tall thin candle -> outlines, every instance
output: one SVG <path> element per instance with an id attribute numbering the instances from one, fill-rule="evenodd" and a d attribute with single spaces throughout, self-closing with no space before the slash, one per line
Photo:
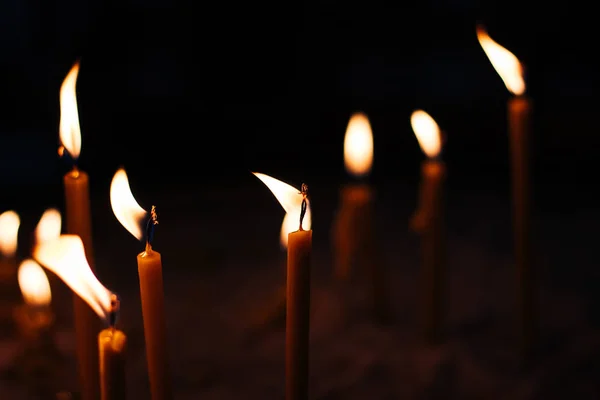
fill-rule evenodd
<path id="1" fill-rule="evenodd" d="M 79 158 L 81 147 L 81 136 L 76 95 L 76 85 L 79 69 L 78 61 L 66 76 L 60 90 L 60 100 L 61 116 L 59 130 L 62 146 L 59 153 L 62 155 L 66 151 L 74 161 L 73 168 L 63 178 L 64 183 L 66 214 L 66 229 L 68 233 L 78 235 L 81 239 L 84 245 L 88 263 L 93 271 L 94 268 L 88 174 L 78 169 L 76 162 Z M 78 297 L 73 296 L 78 368 L 81 387 L 81 395 L 83 400 L 97 400 L 99 391 L 98 368 L 97 335 L 101 328 L 98 320 L 88 305 Z"/>

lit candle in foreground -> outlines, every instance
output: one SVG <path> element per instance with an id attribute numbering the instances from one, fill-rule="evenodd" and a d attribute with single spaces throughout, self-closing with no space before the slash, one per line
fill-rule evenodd
<path id="1" fill-rule="evenodd" d="M 79 69 L 79 62 L 76 62 L 65 78 L 60 89 L 60 116 L 59 133 L 61 144 L 58 154 L 63 155 L 65 151 L 69 154 L 73 161 L 72 170 L 65 175 L 63 180 L 64 184 L 66 213 L 66 231 L 70 234 L 78 235 L 83 242 L 88 263 L 93 271 L 94 268 L 88 174 L 78 168 L 77 163 L 81 149 L 81 135 L 76 94 L 76 85 Z M 74 314 L 77 350 L 78 370 L 80 379 L 82 400 L 94 400 L 98 398 L 98 370 L 97 347 L 97 335 L 100 328 L 99 321 L 85 303 L 75 295 L 74 300 Z"/>
<path id="2" fill-rule="evenodd" d="M 147 225 L 145 250 L 137 256 L 138 270 L 145 339 L 151 394 L 153 400 L 172 399 L 172 394 L 168 359 L 163 282 L 161 254 L 152 248 L 152 243 L 155 225 L 159 222 L 153 205 Z M 115 174 L 111 183 L 110 192 L 111 207 L 115 216 L 125 229 L 139 240 L 143 239 L 144 233 L 141 227 L 148 214 L 136 201 L 131 191 L 127 175 L 124 169 L 119 169 Z"/>
<path id="3" fill-rule="evenodd" d="M 532 343 L 535 339 L 537 326 L 534 303 L 533 286 L 534 267 L 531 263 L 530 248 L 530 184 L 529 167 L 530 117 L 532 106 L 530 101 L 525 95 L 526 85 L 523 76 L 523 68 L 516 56 L 490 38 L 483 27 L 477 26 L 477 37 L 485 53 L 510 92 L 515 96 L 508 101 L 508 120 L 509 140 L 511 156 L 514 238 L 519 316 L 519 322 L 521 329 L 521 345 L 524 352 L 530 351 Z"/>
<path id="4" fill-rule="evenodd" d="M 34 252 L 34 258 L 41 264 L 53 272 L 101 318 L 108 326 L 98 334 L 96 343 L 99 362 L 100 399 L 105 400 L 124 400 L 126 396 L 125 357 L 126 335 L 115 327 L 119 303 L 117 297 L 100 283 L 92 271 L 87 261 L 82 240 L 77 235 L 62 235 L 57 238 L 48 240 L 36 246 Z"/>
<path id="5" fill-rule="evenodd" d="M 422 263 L 421 268 L 423 301 L 421 318 L 422 332 L 426 340 L 434 342 L 440 339 L 443 317 L 444 274 L 445 252 L 444 227 L 444 212 L 443 189 L 446 173 L 445 165 L 439 158 L 442 147 L 439 127 L 430 115 L 419 109 L 411 114 L 411 124 L 420 146 L 427 158 L 422 164 L 422 176 L 418 208 L 411 222 L 413 229 L 421 235 L 421 245 Z"/>
<path id="6" fill-rule="evenodd" d="M 310 209 L 308 198 L 308 188 L 304 183 L 300 191 L 285 183 L 260 173 L 254 173 L 271 191 L 284 209 L 286 213 L 296 217 L 298 229 L 288 234 L 288 253 L 286 303 L 286 335 L 285 368 L 285 400 L 308 400 L 309 342 L 310 284 L 311 254 L 312 250 L 312 232 L 307 222 Z"/>

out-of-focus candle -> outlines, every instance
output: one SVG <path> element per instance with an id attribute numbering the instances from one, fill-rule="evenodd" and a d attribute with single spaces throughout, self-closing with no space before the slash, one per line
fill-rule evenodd
<path id="1" fill-rule="evenodd" d="M 508 125 L 511 162 L 514 238 L 514 248 L 517 273 L 517 287 L 519 311 L 519 323 L 521 330 L 521 347 L 524 352 L 530 351 L 536 336 L 537 320 L 535 303 L 533 291 L 534 267 L 531 262 L 530 247 L 530 189 L 529 156 L 531 102 L 525 95 L 526 86 L 524 78 L 523 67 L 517 57 L 509 51 L 491 39 L 483 27 L 477 26 L 477 33 L 478 40 L 493 66 L 505 84 L 510 93 L 514 95 L 508 102 Z"/>
<path id="2" fill-rule="evenodd" d="M 0 281 L 7 282 L 10 284 L 16 283 L 16 270 L 17 272 L 16 254 L 18 242 L 18 233 L 20 225 L 20 220 L 19 216 L 15 211 L 9 210 L 0 214 Z"/>
<path id="3" fill-rule="evenodd" d="M 31 259 L 26 259 L 20 265 L 18 271 L 18 279 L 19 285 L 25 304 L 15 309 L 15 316 L 22 335 L 28 340 L 35 341 L 52 325 L 54 318 L 49 306 L 51 301 L 51 291 L 48 279 L 42 268 L 38 263 Z"/>
<path id="4" fill-rule="evenodd" d="M 286 400 L 307 400 L 309 384 L 309 329 L 310 297 L 310 278 L 312 243 L 312 230 L 306 230 L 305 218 L 310 211 L 308 199 L 308 187 L 303 184 L 300 192 L 289 185 L 264 174 L 254 173 L 272 192 L 287 213 L 293 216 L 298 216 L 298 230 L 288 234 L 288 251 L 286 305 L 286 319 L 285 386 Z"/>
<path id="5" fill-rule="evenodd" d="M 152 206 L 146 234 L 146 243 L 145 250 L 137 256 L 145 340 L 152 399 L 157 400 L 172 399 L 172 392 L 168 359 L 162 266 L 161 254 L 152 248 L 154 227 L 158 222 L 154 206 Z M 115 174 L 111 183 L 110 198 L 113 211 L 118 221 L 135 237 L 140 241 L 144 237 L 141 226 L 148 213 L 141 208 L 133 196 L 125 170 L 120 168 Z"/>
<path id="6" fill-rule="evenodd" d="M 445 251 L 444 228 L 444 213 L 443 188 L 446 172 L 445 164 L 439 159 L 441 148 L 441 137 L 438 125 L 427 113 L 421 110 L 416 110 L 411 116 L 411 124 L 421 148 L 428 158 L 422 164 L 422 176 L 418 209 L 412 221 L 412 226 L 421 236 L 422 266 L 422 291 L 423 295 L 421 321 L 424 338 L 432 343 L 440 339 L 443 316 L 443 298 L 445 281 L 444 276 Z"/>
<path id="7" fill-rule="evenodd" d="M 98 369 L 99 391 L 97 395 L 103 400 L 121 400 L 126 398 L 125 353 L 126 335 L 115 327 L 118 302 L 116 295 L 108 290 L 98 281 L 87 262 L 83 243 L 77 235 L 62 235 L 57 238 L 46 241 L 35 246 L 34 258 L 47 268 L 53 272 L 69 286 L 73 292 L 89 305 L 92 310 L 109 326 L 98 334 L 96 340 L 96 350 L 98 354 L 99 364 Z"/>
<path id="8" fill-rule="evenodd" d="M 384 269 L 376 247 L 376 231 L 374 227 L 373 202 L 375 195 L 373 187 L 366 182 L 371 171 L 374 157 L 374 150 L 372 130 L 367 116 L 360 111 L 351 116 L 347 128 L 344 141 L 344 162 L 346 171 L 356 181 L 342 187 L 340 191 L 340 205 L 333 225 L 334 261 L 334 274 L 337 279 L 342 282 L 349 279 L 354 267 L 358 267 L 368 285 L 367 291 L 375 317 L 383 321 L 388 315 L 388 302 Z"/>
<path id="9" fill-rule="evenodd" d="M 76 95 L 76 85 L 79 69 L 78 61 L 73 66 L 65 78 L 60 89 L 60 117 L 59 134 L 62 145 L 58 152 L 62 155 L 66 150 L 74 162 L 73 169 L 64 176 L 64 183 L 66 214 L 66 231 L 70 234 L 79 235 L 84 245 L 88 263 L 94 271 L 94 267 L 89 190 L 89 179 L 87 173 L 78 169 L 76 162 L 79 157 L 81 149 L 81 136 Z M 78 368 L 81 386 L 81 393 L 83 400 L 97 400 L 99 391 L 98 372 L 97 335 L 100 329 L 99 322 L 87 305 L 75 296 L 74 300 L 74 314 L 76 337 Z"/>

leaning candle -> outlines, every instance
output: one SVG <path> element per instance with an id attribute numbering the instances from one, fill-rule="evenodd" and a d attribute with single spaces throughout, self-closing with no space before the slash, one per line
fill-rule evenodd
<path id="1" fill-rule="evenodd" d="M 82 395 L 83 400 L 92 400 L 98 398 L 98 376 L 97 335 L 100 327 L 97 319 L 87 305 L 75 295 L 74 300 L 74 314 L 77 350 L 77 355 Z M 65 175 L 63 180 L 65 193 L 66 217 L 66 229 L 68 233 L 78 235 L 82 240 L 89 265 L 94 269 L 91 226 L 91 218 L 89 192 L 89 179 L 86 173 L 78 169 L 74 162 L 72 170 Z M 60 90 L 60 103 L 61 115 L 59 129 L 60 138 L 62 145 L 58 153 L 62 155 L 66 150 L 75 163 L 78 160 L 81 148 L 81 136 L 76 95 L 76 85 L 79 68 L 78 61 L 66 76 Z"/>
<path id="2" fill-rule="evenodd" d="M 137 256 L 140 291 L 146 348 L 151 394 L 153 400 L 172 399 L 172 393 L 168 360 L 162 267 L 161 254 L 152 249 L 152 243 L 154 228 L 158 223 L 155 207 L 152 206 L 150 217 L 147 223 L 146 240 L 145 250 Z M 145 210 L 141 208 L 133 196 L 125 170 L 120 168 L 115 174 L 112 181 L 110 191 L 110 197 L 112 209 L 118 221 L 134 236 L 140 241 L 143 236 L 142 223 L 147 214 Z"/>
<path id="3" fill-rule="evenodd" d="M 98 394 L 102 400 L 118 400 L 125 399 L 125 360 L 124 356 L 126 337 L 124 333 L 115 329 L 115 321 L 118 308 L 117 297 L 100 283 L 92 271 L 87 261 L 82 240 L 77 235 L 61 235 L 60 237 L 46 241 L 35 246 L 34 258 L 44 266 L 53 272 L 100 317 L 102 321 L 109 325 L 108 329 L 100 332 L 96 339 L 96 352 L 100 361 L 98 366 L 100 386 Z"/>
<path id="4" fill-rule="evenodd" d="M 427 341 L 434 342 L 440 339 L 443 316 L 444 272 L 445 253 L 443 199 L 443 186 L 445 179 L 445 164 L 438 158 L 441 151 L 441 141 L 439 128 L 436 122 L 425 111 L 417 110 L 411 116 L 411 124 L 422 150 L 429 157 L 422 164 L 422 178 L 420 190 L 420 197 L 417 211 L 412 220 L 412 228 L 421 235 L 422 271 L 422 291 L 423 295 L 421 321 L 423 335 Z"/>
<path id="5" fill-rule="evenodd" d="M 524 352 L 529 351 L 535 338 L 536 323 L 533 290 L 533 267 L 530 254 L 530 199 L 529 154 L 531 101 L 525 96 L 526 85 L 523 76 L 523 68 L 516 56 L 491 39 L 483 27 L 478 26 L 477 31 L 478 40 L 493 66 L 498 73 L 508 89 L 515 96 L 508 101 L 508 124 L 511 162 L 514 238 L 514 246 L 517 275 L 517 288 L 519 312 L 519 322 L 521 329 L 521 345 Z"/>
<path id="6" fill-rule="evenodd" d="M 289 185 L 264 174 L 254 173 L 271 191 L 288 214 L 299 216 L 299 227 L 297 231 L 289 233 L 288 238 L 287 286 L 286 291 L 286 329 L 285 362 L 285 400 L 308 400 L 309 352 L 310 276 L 312 244 L 312 230 L 305 230 L 305 217 L 310 211 L 308 199 L 308 188 L 304 183 L 300 193 Z"/>

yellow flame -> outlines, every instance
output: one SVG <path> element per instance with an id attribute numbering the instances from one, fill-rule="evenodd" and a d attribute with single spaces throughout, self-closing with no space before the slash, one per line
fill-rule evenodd
<path id="1" fill-rule="evenodd" d="M 51 208 L 45 211 L 39 221 L 35 231 L 36 241 L 38 243 L 44 242 L 44 241 L 56 238 L 60 236 L 62 224 L 60 212 L 57 209 Z"/>
<path id="2" fill-rule="evenodd" d="M 128 178 L 125 171 L 122 167 L 115 174 L 112 180 L 110 190 L 110 196 L 111 206 L 114 214 L 117 219 L 126 229 L 130 233 L 140 241 L 143 237 L 143 233 L 142 224 L 148 213 L 138 204 L 133 195 L 130 188 Z"/>
<path id="3" fill-rule="evenodd" d="M 91 270 L 87 261 L 83 244 L 79 236 L 75 235 L 62 235 L 57 238 L 49 240 L 40 244 L 36 245 L 34 252 L 34 258 L 41 264 L 53 272 L 74 292 L 79 296 L 102 318 L 106 320 L 111 309 L 111 292 L 101 284 Z"/>
<path id="4" fill-rule="evenodd" d="M 483 27 L 477 26 L 477 35 L 479 42 L 494 68 L 501 78 L 510 92 L 515 95 L 521 95 L 525 93 L 526 87 L 523 76 L 523 69 L 521 64 L 516 56 L 493 40 L 490 37 Z"/>
<path id="5" fill-rule="evenodd" d="M 59 134 L 60 140 L 62 144 L 73 158 L 78 159 L 81 149 L 81 135 L 76 94 L 76 85 L 79 69 L 79 62 L 76 62 L 68 73 L 63 82 L 60 89 L 60 113 Z"/>
<path id="6" fill-rule="evenodd" d="M 18 272 L 18 283 L 25 302 L 29 305 L 34 306 L 46 306 L 50 304 L 51 300 L 51 291 L 49 282 L 47 276 L 40 265 L 32 259 L 26 259 L 20 264 Z"/>
<path id="7" fill-rule="evenodd" d="M 302 196 L 299 190 L 288 184 L 267 175 L 260 173 L 252 173 L 266 185 L 276 198 L 286 212 L 282 226 L 281 237 L 281 242 L 282 246 L 287 247 L 287 234 L 298 230 L 300 222 L 300 215 L 302 200 Z M 302 228 L 305 230 L 310 230 L 312 221 L 310 204 L 308 204 L 306 213 L 303 219 Z"/>
<path id="8" fill-rule="evenodd" d="M 438 156 L 441 150 L 441 143 L 440 130 L 436 122 L 429 114 L 422 110 L 415 110 L 411 116 L 411 125 L 422 150 L 428 157 L 433 158 Z"/>
<path id="9" fill-rule="evenodd" d="M 370 172 L 373 161 L 373 139 L 372 130 L 367 116 L 363 113 L 359 112 L 352 115 L 348 124 L 344 141 L 344 161 L 347 172 L 358 177 L 366 175 Z"/>
<path id="10" fill-rule="evenodd" d="M 10 210 L 0 214 L 0 253 L 6 257 L 10 258 L 15 256 L 18 243 L 18 232 L 20 225 L 20 219 L 18 214 L 14 211 Z"/>

